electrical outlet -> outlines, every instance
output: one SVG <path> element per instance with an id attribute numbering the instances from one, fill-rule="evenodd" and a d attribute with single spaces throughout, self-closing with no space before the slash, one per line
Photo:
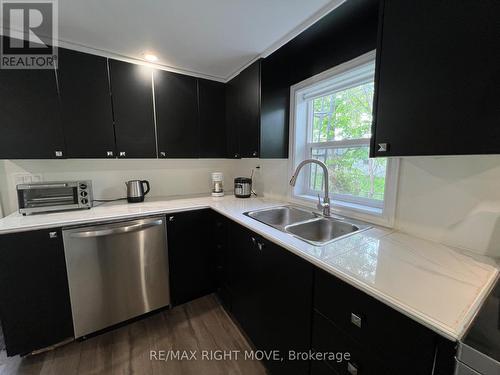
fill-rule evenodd
<path id="1" fill-rule="evenodd" d="M 31 182 L 33 183 L 37 183 L 42 182 L 43 178 L 42 180 L 42 174 L 38 173 L 39 174 L 32 174 Z"/>
<path id="2" fill-rule="evenodd" d="M 41 174 L 21 173 L 15 173 L 13 176 L 14 183 L 16 186 L 20 184 L 27 184 L 31 183 L 40 182 L 42 181 L 42 176 Z"/>

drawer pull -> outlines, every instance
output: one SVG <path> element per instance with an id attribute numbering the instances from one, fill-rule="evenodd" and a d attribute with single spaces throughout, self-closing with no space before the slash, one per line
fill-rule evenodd
<path id="1" fill-rule="evenodd" d="M 358 369 L 356 365 L 350 362 L 348 362 L 347 366 L 347 370 L 349 374 L 354 375 L 358 375 Z"/>
<path id="2" fill-rule="evenodd" d="M 354 313 L 351 313 L 351 323 L 360 328 L 361 328 L 362 324 L 362 318 L 358 315 Z"/>

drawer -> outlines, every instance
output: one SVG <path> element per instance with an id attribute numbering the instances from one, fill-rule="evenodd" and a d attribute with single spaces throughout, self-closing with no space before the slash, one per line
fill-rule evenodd
<path id="1" fill-rule="evenodd" d="M 362 346 L 367 348 L 387 363 L 392 363 L 394 367 L 402 369 L 406 367 L 408 363 L 416 363 L 406 374 L 431 374 L 437 340 L 437 335 L 430 330 L 395 310 L 322 270 L 316 269 L 315 276 L 315 287 L 314 308 L 331 321 L 342 331 L 346 333 Z"/>
<path id="2" fill-rule="evenodd" d="M 312 347 L 315 352 L 328 353 L 348 353 L 349 357 L 341 361 L 331 360 L 326 361 L 333 370 L 340 375 L 400 375 L 396 372 L 392 372 L 377 359 L 372 354 L 335 326 L 319 313 L 315 313 L 313 319 L 313 324 Z"/>

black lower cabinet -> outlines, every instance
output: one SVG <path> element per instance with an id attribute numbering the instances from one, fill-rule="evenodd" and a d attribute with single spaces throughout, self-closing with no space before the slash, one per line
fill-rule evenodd
<path id="1" fill-rule="evenodd" d="M 212 222 L 211 224 L 213 245 L 215 257 L 215 266 L 216 270 L 215 275 L 216 290 L 220 301 L 227 311 L 232 312 L 232 293 L 230 289 L 229 282 L 231 270 L 229 248 L 229 230 L 231 223 L 227 218 L 220 214 L 213 211 L 212 214 Z"/>
<path id="2" fill-rule="evenodd" d="M 340 330 L 319 313 L 315 313 L 313 320 L 312 348 L 316 352 L 326 356 L 325 365 L 331 369 L 333 374 L 343 374 L 389 375 L 392 374 L 397 375 L 400 373 L 392 371 L 387 367 L 366 349 Z"/>
<path id="3" fill-rule="evenodd" d="M 2 324 L 6 347 L 8 355 L 26 354 L 39 349 L 56 344 L 74 336 L 66 268 L 61 230 L 48 229 L 36 231 L 2 235 L 0 239 L 0 246 L 2 257 L 0 264 L 0 317 Z"/>
<path id="4" fill-rule="evenodd" d="M 230 271 L 227 282 L 231 300 L 231 312 L 254 345 L 257 350 L 263 350 L 267 352 L 278 351 L 283 361 L 264 360 L 266 366 L 272 374 L 307 374 L 309 370 L 309 360 L 288 360 L 290 352 L 306 352 L 310 347 L 313 270 L 312 265 L 284 249 L 262 238 L 233 222 L 230 229 L 229 260 Z"/>
<path id="5" fill-rule="evenodd" d="M 211 293 L 215 291 L 215 263 L 211 241 L 212 234 L 210 224 L 212 212 L 208 209 L 183 212 L 167 215 L 167 231 L 171 300 L 172 305 L 179 305 Z"/>
<path id="6" fill-rule="evenodd" d="M 352 360 L 351 365 L 364 369 L 357 373 L 366 374 L 392 374 L 425 375 L 432 374 L 437 362 L 439 363 L 441 375 L 451 374 L 448 359 L 453 358 L 454 343 L 444 339 L 434 332 L 370 296 L 322 270 L 316 269 L 315 274 L 314 291 L 313 348 L 318 351 L 344 351 L 351 352 Z M 337 365 L 339 374 L 346 374 L 347 361 Z"/>

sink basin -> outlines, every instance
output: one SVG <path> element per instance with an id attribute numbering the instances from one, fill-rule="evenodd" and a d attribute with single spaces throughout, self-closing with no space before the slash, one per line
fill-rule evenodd
<path id="1" fill-rule="evenodd" d="M 351 219 L 347 220 L 341 217 L 325 217 L 320 214 L 291 206 L 282 206 L 277 207 L 247 212 L 243 214 L 281 231 L 287 233 L 316 246 L 322 246 L 328 243 L 362 231 L 371 228 L 368 224 L 357 220 Z"/>
<path id="2" fill-rule="evenodd" d="M 324 244 L 335 239 L 351 234 L 360 230 L 360 227 L 348 222 L 343 221 L 330 218 L 321 218 L 319 219 L 287 226 L 285 230 L 289 233 L 314 244 Z"/>
<path id="3" fill-rule="evenodd" d="M 249 212 L 245 214 L 254 219 L 271 226 L 283 228 L 288 225 L 313 219 L 317 218 L 319 216 L 317 214 L 292 207 L 288 206 L 282 206 L 284 207 L 279 207 Z"/>

